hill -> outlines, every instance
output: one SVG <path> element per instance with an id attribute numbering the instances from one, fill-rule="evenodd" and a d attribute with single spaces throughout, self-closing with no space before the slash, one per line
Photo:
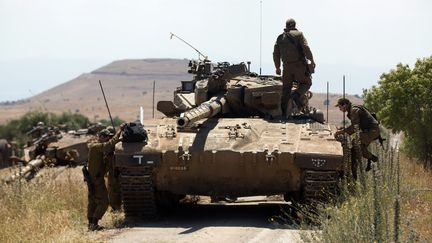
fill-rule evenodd
<path id="1" fill-rule="evenodd" d="M 106 94 L 112 115 L 128 121 L 137 119 L 139 107 L 143 106 L 145 113 L 145 118 L 152 118 L 152 97 L 153 81 L 155 81 L 155 104 L 160 100 L 171 100 L 173 91 L 180 85 L 180 80 L 190 80 L 193 76 L 187 73 L 188 60 L 184 59 L 135 59 L 133 60 L 123 60 L 115 61 L 92 72 L 83 74 L 74 79 L 57 86 L 21 102 L 6 103 L 0 104 L 0 124 L 3 124 L 9 120 L 17 118 L 31 110 L 48 111 L 58 113 L 68 111 L 73 113 L 78 112 L 86 116 L 91 120 L 108 119 L 108 115 L 98 81 L 101 80 Z M 318 93 L 314 95 L 311 101 L 311 105 L 325 111 L 326 109 L 324 103 L 327 95 Z M 337 122 L 342 119 L 342 115 L 334 107 L 329 106 L 329 122 Z M 330 94 L 330 104 L 334 104 L 339 95 Z M 349 96 L 356 103 L 362 103 L 361 99 Z M 162 117 L 161 113 L 155 111 L 155 117 Z"/>

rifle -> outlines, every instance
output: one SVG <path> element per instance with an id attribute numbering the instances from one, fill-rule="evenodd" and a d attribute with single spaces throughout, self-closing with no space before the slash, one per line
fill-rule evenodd
<path id="1" fill-rule="evenodd" d="M 86 182 L 88 189 L 90 195 L 94 195 L 95 192 L 94 185 L 93 181 L 89 172 L 86 165 L 84 165 L 82 169 L 84 180 Z"/>

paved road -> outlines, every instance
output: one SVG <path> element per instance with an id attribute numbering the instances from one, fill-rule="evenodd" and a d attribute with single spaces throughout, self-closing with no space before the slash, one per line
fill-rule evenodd
<path id="1" fill-rule="evenodd" d="M 155 222 L 139 223 L 134 223 L 133 227 L 124 229 L 109 241 L 118 243 L 123 242 L 203 242 L 207 243 L 216 242 L 261 242 L 300 242 L 300 231 L 289 225 L 283 226 L 269 222 L 270 217 L 280 214 L 280 208 L 287 206 L 280 202 L 261 202 L 253 201 L 253 202 L 238 204 L 219 204 L 181 205 L 179 209 L 171 215 L 162 217 L 161 219 Z"/>

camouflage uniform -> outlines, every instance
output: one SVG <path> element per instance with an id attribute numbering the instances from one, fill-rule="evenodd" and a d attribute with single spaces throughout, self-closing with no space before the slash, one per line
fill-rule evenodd
<path id="1" fill-rule="evenodd" d="M 111 151 L 104 156 L 104 158 L 106 165 L 106 170 L 108 174 L 108 193 L 109 203 L 113 211 L 119 211 L 121 208 L 120 184 L 119 180 L 118 175 L 114 167 L 114 164 L 115 160 L 113 151 Z"/>
<path id="2" fill-rule="evenodd" d="M 350 135 L 355 132 L 354 126 L 358 124 L 360 131 L 360 144 L 362 155 L 365 158 L 369 160 L 368 167 L 370 169 L 370 160 L 375 162 L 379 159 L 369 151 L 368 147 L 370 143 L 379 138 L 380 134 L 379 125 L 378 121 L 374 118 L 368 110 L 362 106 L 356 105 L 349 105 L 348 110 L 347 116 L 351 121 L 351 125 L 343 130 L 342 131 Z M 357 172 L 358 162 L 356 154 L 354 148 L 352 151 L 352 172 L 355 179 L 357 178 Z"/>
<path id="3" fill-rule="evenodd" d="M 88 197 L 88 210 L 87 215 L 89 222 L 89 224 L 93 224 L 97 225 L 98 220 L 100 220 L 106 211 L 109 203 L 108 198 L 107 189 L 105 185 L 104 177 L 106 170 L 106 166 L 104 162 L 104 154 L 108 153 L 113 151 L 116 143 L 119 142 L 120 131 L 118 131 L 109 141 L 105 142 L 94 142 L 89 144 L 88 169 L 92 182 L 93 182 L 94 192 L 93 194 L 89 192 Z"/>
<path id="4" fill-rule="evenodd" d="M 295 91 L 292 97 L 299 107 L 304 105 L 299 98 L 308 91 L 312 84 L 311 76 L 307 68 L 307 64 L 305 58 L 309 60 L 314 64 L 313 55 L 303 34 L 295 28 L 295 21 L 290 18 L 287 22 L 287 27 L 281 35 L 279 35 L 274 46 L 273 58 L 276 70 L 280 69 L 282 59 L 283 64 L 283 71 L 282 75 L 283 89 L 281 104 L 282 114 L 285 115 L 292 88 L 293 81 L 297 81 L 299 86 Z"/>

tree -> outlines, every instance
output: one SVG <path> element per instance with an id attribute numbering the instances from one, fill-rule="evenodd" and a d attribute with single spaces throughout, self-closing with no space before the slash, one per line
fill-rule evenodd
<path id="1" fill-rule="evenodd" d="M 26 133 L 32 129 L 38 122 L 42 122 L 48 126 L 55 126 L 62 125 L 63 129 L 69 130 L 70 129 L 74 129 L 85 128 L 89 123 L 89 119 L 81 114 L 65 113 L 58 115 L 51 113 L 35 112 L 28 112 L 18 119 L 11 121 L 4 125 L 0 125 L 0 138 L 5 138 L 8 140 L 16 140 L 19 146 L 23 146 L 28 139 L 29 139 Z"/>
<path id="2" fill-rule="evenodd" d="M 426 165 L 432 163 L 432 56 L 427 58 L 418 59 L 413 69 L 407 65 L 399 64 L 389 72 L 381 75 L 378 85 L 364 91 L 365 105 L 376 112 L 382 123 L 386 127 L 391 128 L 393 132 L 403 132 L 406 138 L 404 142 L 404 148 L 409 155 L 424 161 Z"/>

